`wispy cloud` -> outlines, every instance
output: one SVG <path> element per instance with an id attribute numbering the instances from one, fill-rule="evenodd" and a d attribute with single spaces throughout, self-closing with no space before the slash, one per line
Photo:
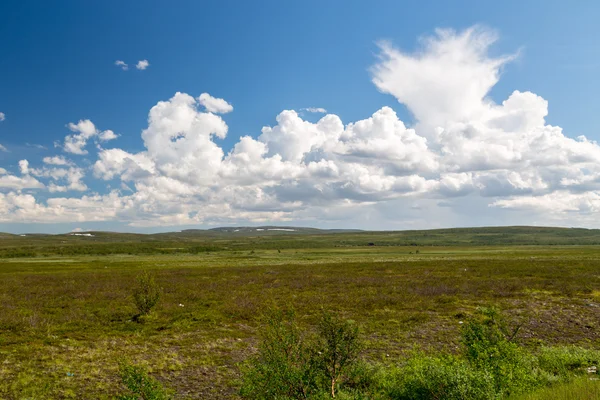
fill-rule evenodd
<path id="1" fill-rule="evenodd" d="M 149 64 L 148 60 L 144 60 L 146 59 L 138 61 L 138 62 L 136 66 L 137 69 L 140 70 L 144 70 L 148 68 Z"/>
<path id="2" fill-rule="evenodd" d="M 118 60 L 113 64 L 121 68 L 122 70 L 127 71 L 129 68 L 128 64 L 121 60 Z"/>
<path id="3" fill-rule="evenodd" d="M 301 111 L 305 111 L 311 113 L 327 113 L 327 111 L 325 108 L 317 107 L 310 107 L 306 108 L 303 108 L 299 110 Z"/>
<path id="4" fill-rule="evenodd" d="M 2 112 L 0 112 L 0 121 L 4 121 L 6 118 L 5 114 Z"/>
<path id="5" fill-rule="evenodd" d="M 4 152 L 8 152 L 7 148 L 1 144 L 0 145 L 0 151 Z"/>
<path id="6" fill-rule="evenodd" d="M 24 146 L 31 147 L 42 150 L 47 150 L 47 147 L 40 144 L 33 144 L 26 142 Z"/>

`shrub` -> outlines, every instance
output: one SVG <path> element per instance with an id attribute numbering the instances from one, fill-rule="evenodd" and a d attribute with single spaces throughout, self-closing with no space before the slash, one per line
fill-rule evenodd
<path id="1" fill-rule="evenodd" d="M 349 365 L 345 372 L 343 381 L 340 382 L 340 390 L 338 394 L 338 398 L 348 397 L 355 400 L 366 399 L 377 399 L 384 398 L 382 390 L 385 370 L 381 365 L 368 363 L 359 359 Z"/>
<path id="2" fill-rule="evenodd" d="M 138 277 L 138 286 L 135 290 L 133 295 L 136 306 L 139 312 L 139 316 L 141 316 L 149 314 L 159 301 L 161 293 L 161 289 L 156 282 L 153 275 L 147 271 L 143 271 Z"/>
<path id="3" fill-rule="evenodd" d="M 593 366 L 600 367 L 600 351 L 596 350 L 590 350 L 575 346 L 564 346 L 560 347 L 542 347 L 538 355 L 539 364 L 540 368 L 549 373 L 559 380 L 564 381 L 569 381 L 577 375 L 586 372 L 585 369 Z"/>
<path id="4" fill-rule="evenodd" d="M 351 321 L 345 321 L 335 317 L 330 312 L 325 312 L 322 316 L 318 326 L 319 340 L 318 350 L 319 358 L 318 363 L 327 380 L 330 390 L 331 397 L 335 397 L 336 390 L 336 386 L 346 371 L 357 360 L 361 347 L 359 340 L 359 334 L 358 327 Z"/>
<path id="5" fill-rule="evenodd" d="M 462 327 L 462 339 L 466 358 L 472 367 L 490 373 L 494 379 L 495 389 L 498 395 L 504 396 L 516 393 L 522 393 L 541 384 L 535 357 L 525 351 L 512 341 L 515 337 L 518 329 L 509 330 L 503 318 L 495 308 L 479 308 L 477 318 L 473 319 Z"/>
<path id="6" fill-rule="evenodd" d="M 477 370 L 464 361 L 452 356 L 428 357 L 421 355 L 416 355 L 408 360 L 406 364 L 401 367 L 391 369 L 383 379 L 383 386 L 388 398 L 398 400 L 432 400 L 436 399 L 459 400 L 486 400 L 496 398 L 493 376 L 485 370 Z"/>
<path id="7" fill-rule="evenodd" d="M 148 375 L 147 371 L 141 367 L 131 365 L 127 363 L 122 363 L 119 368 L 120 372 L 120 376 L 123 384 L 126 388 L 126 394 L 122 394 L 116 397 L 119 400 L 167 400 L 172 399 L 171 395 L 168 390 L 164 388 L 162 384 Z"/>
<path id="8" fill-rule="evenodd" d="M 294 399 L 321 398 L 327 395 L 336 398 L 339 384 L 350 376 L 348 388 L 358 396 L 357 387 L 365 384 L 365 380 L 360 378 L 361 371 L 355 368 L 360 348 L 358 329 L 352 321 L 344 321 L 328 313 L 323 313 L 318 325 L 317 336 L 302 333 L 296 322 L 294 310 L 273 310 L 264 317 L 264 327 L 261 333 L 262 338 L 257 356 L 251 359 L 245 367 L 244 376 L 241 392 L 242 397 L 254 399 Z"/>
<path id="9" fill-rule="evenodd" d="M 252 358 L 245 367 L 243 383 L 240 393 L 242 397 L 253 399 L 305 399 L 317 392 L 317 371 L 314 351 L 298 327 L 293 310 L 272 310 L 264 316 L 263 321 L 262 338 L 257 356 Z"/>

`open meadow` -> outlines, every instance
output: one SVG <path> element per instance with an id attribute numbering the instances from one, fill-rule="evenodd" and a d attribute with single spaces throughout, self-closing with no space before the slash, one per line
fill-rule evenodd
<path id="1" fill-rule="evenodd" d="M 322 309 L 356 322 L 365 344 L 360 358 L 371 363 L 394 363 L 417 349 L 429 354 L 459 352 L 461 326 L 481 306 L 495 306 L 503 312 L 510 326 L 520 326 L 516 341 L 533 351 L 544 345 L 578 345 L 585 348 L 600 348 L 600 236 L 597 231 L 500 228 L 473 230 L 426 231 L 409 233 L 372 232 L 239 234 L 190 232 L 158 235 L 137 235 L 94 233 L 91 237 L 62 235 L 2 236 L 0 242 L 0 399 L 108 399 L 120 392 L 119 363 L 124 361 L 146 367 L 151 375 L 175 391 L 178 399 L 238 399 L 241 364 L 256 352 L 262 313 L 273 307 L 293 307 L 303 329 L 312 330 Z M 159 302 L 150 315 L 137 320 L 133 295 L 140 272 L 149 270 L 163 291 Z"/>

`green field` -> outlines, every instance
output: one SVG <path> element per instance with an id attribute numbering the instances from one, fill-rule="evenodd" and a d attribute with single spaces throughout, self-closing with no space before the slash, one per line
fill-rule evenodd
<path id="1" fill-rule="evenodd" d="M 93 232 L 91 237 L 63 235 L 0 235 L 0 399 L 111 398 L 121 389 L 117 369 L 120 359 L 146 366 L 154 377 L 175 390 L 179 399 L 237 399 L 240 382 L 240 364 L 256 351 L 260 315 L 270 306 L 295 307 L 301 325 L 310 331 L 323 308 L 357 322 L 366 344 L 362 359 L 375 363 L 395 363 L 417 348 L 429 353 L 458 351 L 460 326 L 480 306 L 494 305 L 503 311 L 512 325 L 522 324 L 517 341 L 533 351 L 544 345 L 576 344 L 588 348 L 600 348 L 600 232 L 592 230 L 512 227 L 410 232 L 245 232 L 237 233 L 196 231 L 155 235 L 116 234 Z M 140 323 L 133 320 L 136 311 L 132 296 L 137 276 L 143 269 L 153 272 L 164 293 L 155 311 Z"/>

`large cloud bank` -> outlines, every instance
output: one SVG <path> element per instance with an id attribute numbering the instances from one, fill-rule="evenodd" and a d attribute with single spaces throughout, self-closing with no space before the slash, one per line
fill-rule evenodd
<path id="1" fill-rule="evenodd" d="M 439 29 L 434 36 L 424 39 L 419 52 L 405 53 L 384 42 L 380 46 L 380 58 L 371 70 L 373 82 L 380 91 L 390 94 L 413 113 L 416 123 L 410 129 L 389 106 L 376 111 L 367 119 L 345 123 L 337 116 L 329 113 L 316 122 L 305 121 L 295 110 L 284 110 L 276 117 L 277 125 L 264 127 L 259 135 L 241 137 L 228 153 L 215 142 L 228 134 L 228 127 L 222 115 L 234 110 L 228 102 L 205 93 L 197 97 L 177 92 L 171 99 L 157 103 L 149 112 L 148 125 L 140 134 L 145 150 L 137 153 L 100 146 L 118 137 L 111 130 L 99 131 L 89 119 L 68 126 L 75 134 L 65 137 L 63 150 L 73 155 L 87 154 L 88 141 L 96 141 L 97 159 L 86 169 L 62 156 L 46 157 L 43 165 L 32 169 L 29 159 L 21 161 L 18 175 L 0 168 L 0 222 L 122 221 L 134 226 L 154 226 L 288 221 L 362 221 L 371 214 L 380 212 L 380 220 L 424 226 L 444 225 L 444 220 L 433 223 L 426 218 L 460 211 L 461 204 L 478 205 L 472 209 L 497 215 L 496 223 L 501 225 L 507 212 L 522 211 L 533 219 L 527 222 L 596 225 L 593 215 L 600 210 L 600 145 L 583 137 L 569 138 L 559 128 L 546 123 L 548 102 L 534 93 L 515 91 L 499 105 L 486 96 L 500 78 L 502 69 L 514 56 L 490 57 L 488 51 L 497 37 L 488 30 L 473 28 L 460 32 Z M 93 193 L 83 181 L 102 180 L 116 188 L 106 193 Z M 39 193 L 50 192 L 43 202 Z M 478 224 L 476 214 L 470 224 Z M 414 221 L 418 213 L 422 222 Z"/>

